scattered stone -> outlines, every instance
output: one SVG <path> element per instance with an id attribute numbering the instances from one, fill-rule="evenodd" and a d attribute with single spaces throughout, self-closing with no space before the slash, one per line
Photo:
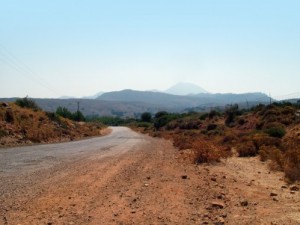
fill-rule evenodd
<path id="1" fill-rule="evenodd" d="M 292 191 L 299 191 L 299 187 L 295 186 L 293 186 L 289 189 Z"/>
<path id="2" fill-rule="evenodd" d="M 147 187 L 150 185 L 146 183 L 145 182 L 144 186 Z"/>
<path id="3" fill-rule="evenodd" d="M 212 181 L 216 182 L 218 180 L 214 177 L 212 177 L 211 180 Z"/>
<path id="4" fill-rule="evenodd" d="M 206 212 L 203 216 L 203 218 L 210 218 L 209 214 L 207 213 Z"/>
<path id="5" fill-rule="evenodd" d="M 227 218 L 227 214 L 225 213 L 226 214 L 222 214 L 221 217 L 226 218 Z"/>
<path id="6" fill-rule="evenodd" d="M 295 194 L 297 192 L 291 191 L 290 194 Z"/>
<path id="7" fill-rule="evenodd" d="M 182 175 L 181 178 L 183 179 L 187 179 L 189 177 L 186 175 Z"/>
<path id="8" fill-rule="evenodd" d="M 146 178 L 149 180 L 152 178 L 149 176 Z"/>
<path id="9" fill-rule="evenodd" d="M 214 224 L 218 225 L 225 224 L 225 219 L 222 217 L 218 217 L 217 220 L 218 221 Z"/>
<path id="10" fill-rule="evenodd" d="M 242 201 L 240 203 L 241 206 L 245 207 L 249 205 L 249 202 L 246 200 Z"/>
<path id="11" fill-rule="evenodd" d="M 283 189 L 287 189 L 287 186 L 284 185 L 280 187 Z"/>
<path id="12" fill-rule="evenodd" d="M 278 196 L 279 195 L 273 192 L 271 192 L 270 195 L 272 197 Z"/>
<path id="13" fill-rule="evenodd" d="M 225 208 L 225 204 L 223 202 L 215 201 L 216 202 L 212 202 L 211 205 L 213 208 L 221 209 Z"/>
<path id="14" fill-rule="evenodd" d="M 279 200 L 278 199 L 274 197 L 273 200 L 274 201 L 278 202 Z"/>
<path id="15" fill-rule="evenodd" d="M 217 199 L 223 199 L 223 195 L 221 194 L 217 196 Z"/>
<path id="16" fill-rule="evenodd" d="M 134 214 L 137 212 L 134 210 L 132 210 L 131 213 Z"/>

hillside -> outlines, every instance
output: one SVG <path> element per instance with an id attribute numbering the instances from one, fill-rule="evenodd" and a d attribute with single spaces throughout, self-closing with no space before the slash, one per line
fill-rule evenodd
<path id="1" fill-rule="evenodd" d="M 265 94 L 261 93 L 230 94 L 217 94 L 203 93 L 192 96 L 175 95 L 157 92 L 144 91 L 126 90 L 121 91 L 109 92 L 104 94 L 98 98 L 99 100 L 112 101 L 127 102 L 144 103 L 160 107 L 164 107 L 172 111 L 179 111 L 188 108 L 198 107 L 200 106 L 204 108 L 207 107 L 224 106 L 228 104 L 241 104 L 252 104 L 265 103 L 270 101 L 269 97 Z"/>
<path id="2" fill-rule="evenodd" d="M 96 136 L 101 134 L 103 127 L 101 124 L 91 123 L 75 122 L 58 116 L 53 113 L 45 112 L 41 110 L 35 110 L 26 108 L 22 108 L 13 103 L 0 103 L 0 146 L 9 146 L 36 143 L 51 143 L 56 142 L 69 141 L 91 136 Z"/>

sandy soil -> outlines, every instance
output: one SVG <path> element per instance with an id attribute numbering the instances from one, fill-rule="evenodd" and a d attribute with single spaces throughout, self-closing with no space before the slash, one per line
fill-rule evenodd
<path id="1" fill-rule="evenodd" d="M 181 153 L 173 147 L 171 142 L 138 134 L 126 128 L 114 128 L 110 135 L 90 141 L 68 143 L 56 146 L 57 151 L 51 155 L 49 151 L 36 149 L 32 150 L 26 149 L 27 153 L 34 156 L 30 166 L 27 158 L 17 154 L 22 148 L 0 150 L 0 157 L 10 159 L 9 163 L 0 162 L 0 223 L 5 225 L 30 224 L 52 225 L 57 224 L 90 224 L 94 225 L 105 224 L 244 224 L 300 224 L 300 195 L 296 185 L 289 186 L 285 183 L 281 173 L 270 173 L 266 164 L 261 162 L 256 158 L 247 159 L 234 157 L 218 164 L 212 165 L 194 165 L 182 160 Z M 16 154 L 8 152 L 12 149 Z"/>

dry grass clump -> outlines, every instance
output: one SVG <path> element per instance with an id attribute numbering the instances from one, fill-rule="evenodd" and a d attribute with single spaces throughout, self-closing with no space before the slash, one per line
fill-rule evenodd
<path id="1" fill-rule="evenodd" d="M 249 140 L 247 140 L 243 142 L 239 144 L 238 144 L 236 148 L 238 153 L 239 157 L 253 157 L 257 155 L 258 154 L 258 150 L 255 145 L 253 141 Z"/>
<path id="2" fill-rule="evenodd" d="M 222 153 L 222 151 L 218 148 L 212 144 L 206 141 L 201 140 L 197 140 L 192 143 L 193 161 L 196 163 L 202 163 L 219 162 L 222 156 L 224 157 L 227 154 Z"/>
<path id="3" fill-rule="evenodd" d="M 298 138 L 292 138 L 288 140 L 287 139 L 285 144 L 286 150 L 286 151 L 284 154 L 284 163 L 283 168 L 286 176 L 291 182 L 298 181 L 300 180 L 300 139 Z"/>

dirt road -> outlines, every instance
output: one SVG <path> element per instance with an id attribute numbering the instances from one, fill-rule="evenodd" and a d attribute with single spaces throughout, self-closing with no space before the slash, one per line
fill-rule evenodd
<path id="1" fill-rule="evenodd" d="M 172 143 L 161 139 L 157 139 L 136 133 L 126 128 L 114 128 L 109 136 L 68 143 L 35 146 L 19 148 L 0 149 L 0 223 L 5 225 L 30 224 L 52 225 L 59 224 L 94 224 L 222 224 L 300 224 L 300 194 L 296 189 L 285 184 L 280 173 L 270 174 L 266 165 L 254 158 L 249 160 L 234 158 L 216 165 L 194 165 L 183 161 L 179 151 L 173 148 Z"/>

